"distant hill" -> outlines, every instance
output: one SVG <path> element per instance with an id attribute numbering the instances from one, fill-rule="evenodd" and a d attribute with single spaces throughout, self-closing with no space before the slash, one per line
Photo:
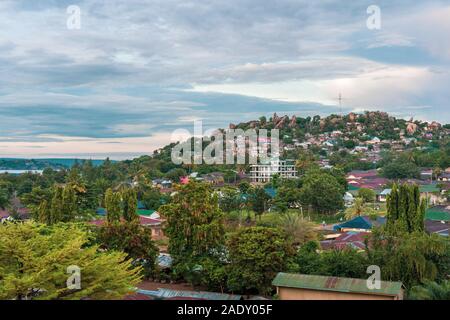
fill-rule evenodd
<path id="1" fill-rule="evenodd" d="M 63 159 L 56 158 L 42 159 L 33 159 L 11 158 L 0 158 L 0 170 L 42 170 L 46 168 L 59 169 L 66 169 L 72 167 L 76 162 L 80 163 L 84 161 L 89 161 L 89 159 L 61 158 Z M 105 160 L 91 160 L 94 166 L 98 166 L 102 164 Z"/>

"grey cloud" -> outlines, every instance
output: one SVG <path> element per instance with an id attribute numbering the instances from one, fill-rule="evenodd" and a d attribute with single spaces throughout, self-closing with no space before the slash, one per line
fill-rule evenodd
<path id="1" fill-rule="evenodd" d="M 252 0 L 233 1 L 225 0 L 201 1 L 195 0 L 117 0 L 105 1 L 91 0 L 75 1 L 82 9 L 82 30 L 68 30 L 65 26 L 67 15 L 65 8 L 74 1 L 48 1 L 0 0 L 0 29 L 4 31 L 0 44 L 0 138 L 31 142 L 48 141 L 46 135 L 98 138 L 138 137 L 162 130 L 168 131 L 191 124 L 178 120 L 194 116 L 203 119 L 208 126 L 224 127 L 228 122 L 244 121 L 276 111 L 302 115 L 325 114 L 338 111 L 337 106 L 324 106 L 314 102 L 288 103 L 235 95 L 199 93 L 183 91 L 197 84 L 243 83 L 262 82 L 267 83 L 294 80 L 329 80 L 338 78 L 355 77 L 359 74 L 384 68 L 386 64 L 380 59 L 375 62 L 350 51 L 356 46 L 366 48 L 374 35 L 366 30 L 366 8 L 374 2 L 367 0 L 342 3 L 336 0 L 319 1 L 301 0 L 268 1 Z M 383 45 L 416 44 L 419 33 L 404 32 L 404 25 L 390 24 L 394 17 L 405 17 L 405 6 L 415 11 L 432 6 L 444 6 L 445 2 L 435 1 L 431 4 L 416 7 L 412 0 L 386 1 L 378 1 L 386 21 L 386 28 L 377 36 Z M 449 99 L 445 86 L 429 84 L 436 88 L 427 91 L 430 95 L 417 97 L 417 105 L 433 105 L 432 115 L 447 110 Z M 435 68 L 444 73 L 449 71 L 448 65 L 439 65 Z"/>

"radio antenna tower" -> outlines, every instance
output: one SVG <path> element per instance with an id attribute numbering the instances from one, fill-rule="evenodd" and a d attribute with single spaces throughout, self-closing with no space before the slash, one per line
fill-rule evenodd
<path id="1" fill-rule="evenodd" d="M 339 93 L 337 100 L 338 100 L 339 104 L 340 115 L 343 116 L 343 109 L 342 104 L 343 100 L 347 100 L 342 97 L 342 93 Z"/>

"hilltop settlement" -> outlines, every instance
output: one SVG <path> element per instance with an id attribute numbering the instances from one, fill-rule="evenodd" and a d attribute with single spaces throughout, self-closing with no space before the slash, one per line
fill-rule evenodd
<path id="1" fill-rule="evenodd" d="M 255 164 L 174 164 L 171 159 L 172 144 L 158 150 L 154 154 L 124 161 L 76 161 L 70 166 L 48 162 L 41 172 L 9 173 L 6 160 L 2 162 L 5 173 L 0 174 L 0 299 L 117 299 L 140 300 L 170 299 L 221 300 L 259 299 L 303 300 L 318 299 L 344 300 L 349 299 L 387 300 L 419 299 L 423 300 L 450 299 L 450 124 L 398 119 L 385 112 L 371 112 L 323 117 L 271 116 L 248 122 L 228 125 L 230 129 L 279 129 L 281 153 L 279 158 Z M 381 281 L 372 287 L 367 280 L 372 276 Z M 271 144 L 269 136 L 258 144 Z M 20 169 L 16 158 L 13 169 Z"/>

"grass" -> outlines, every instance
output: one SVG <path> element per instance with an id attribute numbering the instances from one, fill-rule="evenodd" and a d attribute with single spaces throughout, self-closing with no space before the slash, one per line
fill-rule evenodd
<path id="1" fill-rule="evenodd" d="M 280 222 L 280 217 L 283 213 L 274 211 L 268 212 L 263 213 L 260 217 L 255 217 L 254 211 L 239 210 L 241 211 L 233 211 L 225 214 L 225 220 L 226 224 L 229 229 L 233 229 L 239 225 L 252 226 L 261 226 L 274 227 L 279 226 Z M 325 220 L 327 223 L 338 222 L 341 216 L 335 216 L 312 214 L 307 214 L 307 213 L 303 215 L 305 219 L 307 219 L 313 222 L 320 223 Z M 286 212 L 291 213 L 301 214 L 300 210 L 291 209 Z M 250 215 L 250 223 L 246 223 L 248 215 Z"/>
<path id="2" fill-rule="evenodd" d="M 226 226 L 231 231 L 240 226 L 256 226 L 254 225 L 262 226 L 275 227 L 279 225 L 279 216 L 284 213 L 274 211 L 262 213 L 261 217 L 255 217 L 253 210 L 237 210 L 226 213 L 224 213 Z M 304 218 L 318 224 L 322 224 L 325 220 L 325 224 L 332 224 L 342 222 L 341 219 L 345 220 L 344 210 L 336 214 L 321 214 L 314 212 L 304 212 L 303 214 Z M 374 212 L 376 212 L 378 216 L 382 216 L 386 215 L 386 203 L 368 203 L 364 206 L 371 209 L 380 208 Z M 291 209 L 287 211 L 291 213 L 301 214 L 301 211 L 297 209 Z M 250 222 L 247 224 L 247 217 L 250 216 Z"/>

